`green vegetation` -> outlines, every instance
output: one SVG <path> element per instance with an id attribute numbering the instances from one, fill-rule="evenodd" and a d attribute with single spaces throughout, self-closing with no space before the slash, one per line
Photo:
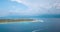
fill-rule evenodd
<path id="1" fill-rule="evenodd" d="M 33 21 L 33 19 L 0 19 L 0 23 L 5 22 L 20 22 L 29 21 Z"/>

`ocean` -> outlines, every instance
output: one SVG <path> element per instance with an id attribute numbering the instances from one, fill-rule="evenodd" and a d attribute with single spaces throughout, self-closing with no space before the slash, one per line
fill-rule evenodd
<path id="1" fill-rule="evenodd" d="M 0 32 L 60 32 L 60 18 L 42 18 L 38 20 L 43 20 L 43 22 L 20 22 L 12 23 L 4 24 L 0 24 Z"/>

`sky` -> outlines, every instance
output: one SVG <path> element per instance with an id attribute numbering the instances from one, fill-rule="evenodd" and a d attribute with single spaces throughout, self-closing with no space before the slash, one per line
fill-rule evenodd
<path id="1" fill-rule="evenodd" d="M 0 17 L 8 16 L 11 15 L 9 16 L 13 15 L 26 16 L 37 16 L 47 14 L 60 14 L 60 0 L 0 0 Z"/>

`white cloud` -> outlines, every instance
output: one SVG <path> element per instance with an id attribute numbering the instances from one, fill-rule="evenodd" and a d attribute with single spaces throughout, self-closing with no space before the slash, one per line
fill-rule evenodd
<path id="1" fill-rule="evenodd" d="M 18 9 L 15 9 L 15 11 L 11 11 L 12 13 L 15 13 L 15 14 L 17 13 L 17 14 L 19 14 L 19 15 L 30 15 L 31 16 L 31 15 L 40 15 L 40 14 L 60 14 L 60 13 L 58 13 L 59 11 L 58 12 L 57 11 L 49 11 L 50 8 L 57 6 L 57 8 L 60 8 L 60 3 L 59 2 L 60 2 L 60 0 L 11 0 L 13 2 L 21 3 L 25 5 L 28 7 L 28 9 L 24 11 L 22 11 Z M 58 6 L 57 3 L 59 3 Z M 15 8 L 15 6 L 12 7 Z M 49 11 L 49 12 L 48 11 Z M 57 12 L 57 13 L 56 12 Z"/>
<path id="2" fill-rule="evenodd" d="M 7 11 L 0 11 L 0 18 L 2 15 L 2 17 L 6 16 L 11 15 L 11 12 Z"/>
<path id="3" fill-rule="evenodd" d="M 49 8 L 53 5 L 51 4 L 49 4 L 52 2 L 53 1 L 55 3 L 53 0 L 51 0 L 51 1 L 51 2 L 50 1 L 50 0 L 12 0 L 13 1 L 18 2 L 16 3 L 21 3 L 29 7 L 34 7 L 34 8 L 38 7 Z M 55 0 L 55 1 L 56 1 L 57 0 Z"/>
<path id="4" fill-rule="evenodd" d="M 60 11 L 57 10 L 57 11 L 55 11 L 53 10 L 53 11 L 51 10 L 52 7 L 55 7 L 56 9 L 60 9 L 60 0 L 9 0 L 13 2 L 21 3 L 24 4 L 25 6 L 29 7 L 24 11 L 20 9 L 19 9 L 16 6 L 12 6 L 13 9 L 15 9 L 15 10 L 12 10 L 12 9 L 7 11 L 3 11 L 0 13 L 0 16 L 4 16 L 4 15 L 10 15 L 10 14 L 19 14 L 19 15 L 23 15 L 24 16 L 24 15 L 35 16 L 35 15 L 40 15 L 40 14 L 60 14 Z M 16 9 L 17 8 L 17 9 Z"/>
<path id="5" fill-rule="evenodd" d="M 56 6 L 57 9 L 60 9 L 60 3 L 57 3 Z"/>

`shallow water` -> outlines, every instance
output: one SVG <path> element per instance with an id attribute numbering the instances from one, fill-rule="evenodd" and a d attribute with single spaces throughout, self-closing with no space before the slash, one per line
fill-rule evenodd
<path id="1" fill-rule="evenodd" d="M 39 19 L 45 21 L 43 22 L 20 22 L 14 23 L 4 24 L 0 24 L 0 32 L 60 32 L 60 18 L 46 18 L 42 19 Z"/>

